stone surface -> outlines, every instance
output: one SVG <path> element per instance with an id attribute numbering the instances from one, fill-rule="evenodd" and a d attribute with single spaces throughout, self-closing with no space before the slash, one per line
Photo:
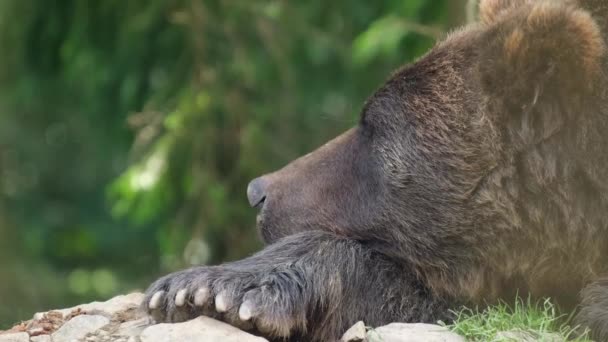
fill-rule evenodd
<path id="1" fill-rule="evenodd" d="M 30 339 L 31 342 L 52 342 L 51 337 L 50 335 L 40 335 L 38 336 L 32 336 Z"/>
<path id="2" fill-rule="evenodd" d="M 117 329 L 114 334 L 122 336 L 126 336 L 130 337 L 135 336 L 139 336 L 144 329 L 151 325 L 150 319 L 146 318 L 142 318 L 137 320 L 125 322 L 119 325 Z"/>
<path id="3" fill-rule="evenodd" d="M 117 297 L 104 302 L 95 302 L 70 308 L 39 313 L 30 321 L 19 323 L 8 331 L 0 333 L 0 342 L 170 342 L 174 341 L 203 342 L 269 342 L 264 338 L 255 336 L 222 322 L 206 317 L 199 317 L 187 322 L 172 324 L 156 324 L 139 308 L 144 294 L 136 293 Z M 463 338 L 440 326 L 427 324 L 408 324 L 396 323 L 368 330 L 364 322 L 358 322 L 343 335 L 341 342 L 465 342 Z M 528 339 L 528 333 L 517 331 L 503 332 L 496 341 L 510 341 L 514 338 L 518 341 L 537 341 Z M 543 341 L 565 342 L 557 339 L 547 339 L 543 335 Z"/>
<path id="4" fill-rule="evenodd" d="M 62 327 L 52 334 L 52 338 L 53 342 L 69 342 L 83 338 L 88 334 L 97 330 L 110 323 L 110 321 L 107 317 L 99 315 L 79 315 L 66 322 Z"/>
<path id="5" fill-rule="evenodd" d="M 151 326 L 145 329 L 140 336 L 141 342 L 187 341 L 194 342 L 207 342 L 211 341 L 234 342 L 267 342 L 266 339 L 249 334 L 227 324 L 205 317 L 200 317 L 187 322 L 172 324 L 159 324 Z"/>
<path id="6" fill-rule="evenodd" d="M 0 334 L 0 342 L 29 342 L 29 336 L 27 333 L 23 332 L 17 332 L 19 333 L 14 333 Z"/>
<path id="7" fill-rule="evenodd" d="M 416 323 L 412 324 L 398 323 L 394 323 L 374 329 L 367 332 L 367 341 L 370 342 L 452 342 L 465 342 L 464 338 L 450 331 L 447 328 L 436 325 Z"/>
<path id="8" fill-rule="evenodd" d="M 364 323 L 365 322 L 359 321 L 349 329 L 345 332 L 340 341 L 343 342 L 361 342 L 366 340 L 366 327 Z"/>
<path id="9" fill-rule="evenodd" d="M 104 302 L 94 302 L 77 306 L 70 308 L 57 310 L 53 310 L 53 312 L 59 312 L 65 317 L 71 313 L 77 311 L 82 311 L 87 313 L 107 315 L 109 316 L 128 309 L 138 307 L 143 299 L 144 295 L 141 293 L 130 293 L 132 294 L 118 296 Z M 34 319 L 39 319 L 46 313 L 42 312 L 39 312 L 34 315 Z"/>

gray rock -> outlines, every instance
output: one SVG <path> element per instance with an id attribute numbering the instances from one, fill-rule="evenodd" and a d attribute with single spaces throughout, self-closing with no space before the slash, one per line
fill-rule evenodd
<path id="1" fill-rule="evenodd" d="M 206 317 L 200 317 L 184 323 L 151 325 L 151 319 L 139 308 L 144 295 L 140 292 L 116 297 L 104 302 L 95 302 L 53 312 L 36 314 L 34 321 L 26 322 L 28 331 L 36 334 L 57 329 L 52 335 L 42 335 L 30 338 L 28 333 L 6 333 L 0 336 L 0 342 L 168 342 L 177 341 L 200 342 L 269 342 L 266 339 L 252 335 L 228 324 Z M 343 335 L 341 342 L 465 342 L 463 338 L 440 326 L 425 324 L 411 324 L 395 323 L 367 331 L 364 322 L 358 322 Z M 520 342 L 523 335 L 512 335 L 520 332 L 505 332 L 500 338 L 506 341 L 513 336 Z M 561 340 L 549 339 L 550 342 L 564 342 Z M 40 322 L 35 319 L 43 318 Z"/>
<path id="2" fill-rule="evenodd" d="M 343 342 L 362 342 L 366 340 L 366 328 L 364 322 L 360 321 L 359 321 L 349 329 L 345 332 L 340 341 Z"/>
<path id="3" fill-rule="evenodd" d="M 143 293 L 130 293 L 132 294 L 118 296 L 104 302 L 94 302 L 77 306 L 70 308 L 57 310 L 53 310 L 61 313 L 65 317 L 74 311 L 79 309 L 87 313 L 100 314 L 110 316 L 122 311 L 139 307 L 144 297 Z M 39 312 L 34 315 L 34 319 L 41 319 L 46 312 Z"/>
<path id="4" fill-rule="evenodd" d="M 29 342 L 29 336 L 27 333 L 23 332 L 17 332 L 19 333 L 14 333 L 0 334 L 0 342 Z"/>
<path id="5" fill-rule="evenodd" d="M 99 315 L 79 315 L 66 322 L 61 328 L 52 334 L 52 342 L 71 342 L 83 338 L 88 334 L 93 332 L 110 323 L 110 320 L 106 317 Z"/>
<path id="6" fill-rule="evenodd" d="M 52 342 L 51 336 L 49 335 L 37 335 L 39 336 L 34 336 L 30 338 L 30 341 L 33 342 Z"/>
<path id="7" fill-rule="evenodd" d="M 120 325 L 112 334 L 129 337 L 139 336 L 144 329 L 150 326 L 150 319 L 146 317 L 137 320 L 125 322 Z"/>
<path id="8" fill-rule="evenodd" d="M 171 324 L 159 324 L 146 328 L 142 333 L 140 337 L 142 342 L 159 342 L 178 341 L 201 342 L 219 341 L 224 342 L 268 342 L 266 339 L 249 334 L 229 325 L 207 317 L 199 317 L 187 322 Z"/>
<path id="9" fill-rule="evenodd" d="M 33 327 L 35 328 L 28 329 L 27 332 L 29 335 L 34 337 L 43 336 L 48 334 L 43 327 Z"/>
<path id="10" fill-rule="evenodd" d="M 374 329 L 367 332 L 367 340 L 370 342 L 465 342 L 464 338 L 452 332 L 448 329 L 441 326 L 429 324 L 416 323 L 412 324 L 400 323 L 394 323 Z"/>

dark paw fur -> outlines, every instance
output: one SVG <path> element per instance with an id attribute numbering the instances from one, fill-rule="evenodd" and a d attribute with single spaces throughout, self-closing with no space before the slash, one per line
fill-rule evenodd
<path id="1" fill-rule="evenodd" d="M 224 266 L 195 268 L 171 274 L 160 279 L 151 285 L 146 294 L 143 306 L 154 318 L 157 322 L 180 322 L 202 315 L 216 318 L 245 330 L 254 330 L 273 337 L 289 337 L 295 329 L 302 332 L 305 328 L 305 306 L 303 292 L 303 285 L 284 272 L 278 272 L 244 271 Z"/>

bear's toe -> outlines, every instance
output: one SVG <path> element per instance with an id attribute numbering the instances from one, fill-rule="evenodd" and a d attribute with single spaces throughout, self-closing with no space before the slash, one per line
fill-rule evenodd
<path id="1" fill-rule="evenodd" d="M 149 300 L 148 304 L 148 308 L 151 310 L 155 310 L 160 308 L 165 298 L 165 291 L 160 290 L 162 291 L 156 291 Z"/>
<path id="2" fill-rule="evenodd" d="M 178 291 L 175 297 L 175 305 L 178 307 L 183 307 L 186 303 L 188 294 L 188 290 L 186 289 L 182 289 Z"/>
<path id="3" fill-rule="evenodd" d="M 232 305 L 231 304 L 232 300 L 231 299 L 228 295 L 226 291 L 223 291 L 216 295 L 215 300 L 215 305 L 216 311 L 220 313 L 224 313 L 227 312 Z"/>
<path id="4" fill-rule="evenodd" d="M 194 305 L 200 307 L 205 306 L 209 302 L 211 291 L 209 287 L 201 287 L 196 290 L 194 294 Z"/>

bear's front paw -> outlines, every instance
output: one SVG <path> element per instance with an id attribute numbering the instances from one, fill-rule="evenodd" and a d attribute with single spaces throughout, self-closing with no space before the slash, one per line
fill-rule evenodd
<path id="1" fill-rule="evenodd" d="M 160 279 L 151 285 L 146 294 L 143 306 L 157 322 L 181 322 L 202 315 L 213 317 L 224 321 L 245 330 L 256 330 L 274 337 L 288 337 L 295 328 L 301 331 L 305 328 L 307 306 L 304 300 L 305 283 L 291 272 L 281 272 L 274 270 L 264 273 L 260 270 L 248 271 L 239 270 L 228 267 L 219 266 L 217 267 L 199 267 L 171 274 Z"/>

